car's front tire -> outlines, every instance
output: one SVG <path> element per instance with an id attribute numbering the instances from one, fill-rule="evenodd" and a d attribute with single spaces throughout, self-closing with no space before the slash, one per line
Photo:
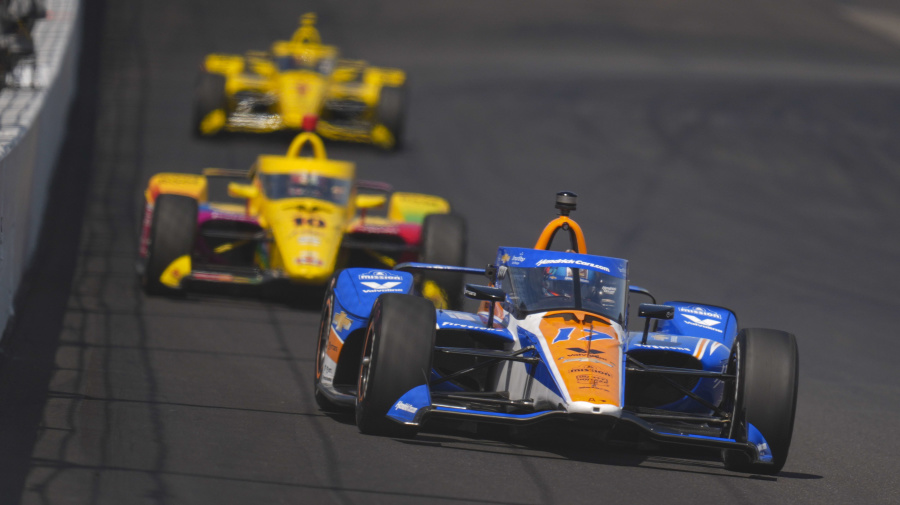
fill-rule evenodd
<path id="1" fill-rule="evenodd" d="M 157 197 L 154 203 L 150 232 L 150 241 L 148 247 L 145 267 L 141 279 L 144 290 L 149 294 L 154 295 L 172 294 L 177 291 L 161 283 L 160 277 L 173 261 L 184 255 L 192 255 L 197 227 L 198 203 L 196 199 L 182 195 L 162 194 Z"/>
<path id="2" fill-rule="evenodd" d="M 357 425 L 361 433 L 386 436 L 413 436 L 418 431 L 416 426 L 402 425 L 385 416 L 403 394 L 427 381 L 431 371 L 435 334 L 435 309 L 429 301 L 419 297 L 403 294 L 384 294 L 377 299 L 373 307 L 364 343 L 359 375 L 356 412 Z"/>
<path id="3" fill-rule="evenodd" d="M 792 438 L 799 378 L 799 357 L 796 339 L 792 334 L 781 331 L 768 329 L 743 329 L 736 339 L 730 370 L 737 374 L 732 424 L 730 437 L 743 441 L 747 440 L 747 423 L 752 424 L 762 434 L 772 452 L 773 464 L 751 462 L 746 455 L 738 451 L 724 451 L 723 455 L 726 468 L 736 471 L 763 474 L 777 474 L 783 467 L 787 458 Z"/>
<path id="4" fill-rule="evenodd" d="M 211 137 L 220 133 L 227 117 L 227 98 L 225 90 L 226 79 L 224 75 L 207 72 L 202 72 L 198 78 L 195 90 L 194 107 L 193 111 L 192 130 L 196 137 Z"/>
<path id="5" fill-rule="evenodd" d="M 402 148 L 408 98 L 405 85 L 398 87 L 383 87 L 380 92 L 379 101 L 376 107 L 376 122 L 387 128 L 393 138 L 393 142 L 391 146 L 384 145 L 383 147 L 389 150 L 396 150 Z"/>

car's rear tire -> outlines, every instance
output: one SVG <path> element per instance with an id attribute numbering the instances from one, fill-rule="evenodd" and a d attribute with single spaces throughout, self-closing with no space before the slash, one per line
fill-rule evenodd
<path id="1" fill-rule="evenodd" d="M 394 150 L 400 149 L 403 144 L 403 136 L 405 127 L 406 111 L 408 101 L 408 97 L 405 86 L 398 87 L 383 87 L 380 94 L 379 101 L 376 108 L 376 121 L 386 127 L 393 137 L 394 141 L 393 146 L 389 149 Z"/>
<path id="2" fill-rule="evenodd" d="M 421 245 L 419 257 L 421 262 L 442 265 L 463 266 L 466 260 L 467 240 L 466 222 L 464 218 L 455 214 L 432 214 L 425 217 L 422 228 Z M 442 290 L 449 309 L 458 310 L 462 307 L 464 275 L 460 273 L 441 273 L 427 272 L 422 274 L 419 283 L 419 290 L 424 292 L 427 282 L 433 283 Z"/>
<path id="3" fill-rule="evenodd" d="M 222 130 L 211 131 L 206 131 L 203 127 L 203 122 L 208 115 L 218 110 L 222 111 L 221 114 L 226 114 L 227 108 L 227 98 L 225 90 L 226 79 L 224 75 L 207 72 L 203 72 L 199 75 L 195 89 L 195 94 L 192 126 L 194 135 L 198 137 L 213 137 Z"/>
<path id="4" fill-rule="evenodd" d="M 334 277 L 329 284 L 326 291 L 320 322 L 317 341 L 316 362 L 316 371 L 314 379 L 314 392 L 315 400 L 319 408 L 324 411 L 333 412 L 342 410 L 340 407 L 328 399 L 321 390 L 320 383 L 324 365 L 324 359 L 326 355 L 330 336 L 330 330 L 333 317 L 335 298 L 333 291 L 337 277 Z"/>
<path id="5" fill-rule="evenodd" d="M 145 292 L 152 295 L 172 294 L 178 291 L 163 284 L 160 280 L 161 275 L 174 260 L 185 255 L 191 255 L 193 251 L 197 227 L 198 203 L 196 199 L 182 195 L 162 194 L 157 197 L 154 203 L 146 261 L 141 280 Z"/>
<path id="6" fill-rule="evenodd" d="M 756 427 L 765 439 L 773 455 L 773 464 L 753 463 L 744 453 L 737 451 L 722 451 L 726 468 L 736 471 L 763 474 L 776 474 L 782 469 L 787 459 L 792 437 L 799 378 L 799 357 L 796 339 L 792 334 L 781 331 L 768 329 L 743 329 L 737 337 L 730 367 L 737 376 L 735 393 L 732 426 L 730 437 L 742 441 L 747 441 L 747 422 Z"/>
<path id="7" fill-rule="evenodd" d="M 399 424 L 385 416 L 403 394 L 427 381 L 431 371 L 434 346 L 436 317 L 434 307 L 429 301 L 419 297 L 403 294 L 384 294 L 377 299 L 373 307 L 363 347 L 358 386 L 356 413 L 357 425 L 361 433 L 386 436 L 414 436 L 419 427 Z"/>

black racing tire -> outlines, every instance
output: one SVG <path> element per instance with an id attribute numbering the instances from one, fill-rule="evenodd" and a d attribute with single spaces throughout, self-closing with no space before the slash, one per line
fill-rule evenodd
<path id="1" fill-rule="evenodd" d="M 210 113 L 218 109 L 227 110 L 227 98 L 225 90 L 226 79 L 223 75 L 203 71 L 199 76 L 195 88 L 195 92 L 192 125 L 193 134 L 197 137 L 212 137 L 219 133 L 209 134 L 205 134 L 201 128 L 201 124 L 204 118 Z"/>
<path id="2" fill-rule="evenodd" d="M 147 257 L 141 280 L 145 293 L 153 295 L 162 295 L 173 294 L 178 291 L 166 286 L 160 282 L 160 277 L 171 262 L 182 256 L 193 254 L 197 226 L 198 206 L 197 200 L 186 196 L 171 194 L 162 194 L 157 197 L 154 203 Z"/>
<path id="3" fill-rule="evenodd" d="M 730 369 L 737 374 L 736 387 L 731 390 L 735 395 L 733 402 L 733 420 L 730 437 L 742 441 L 747 441 L 747 422 L 756 427 L 766 440 L 773 455 L 773 464 L 753 463 L 742 451 L 722 451 L 726 469 L 742 472 L 772 475 L 777 474 L 785 464 L 791 443 L 795 416 L 799 376 L 799 354 L 795 336 L 782 331 L 756 328 L 742 330 L 736 338 Z"/>
<path id="4" fill-rule="evenodd" d="M 316 372 L 314 378 L 314 394 L 315 400 L 320 410 L 331 412 L 337 412 L 342 410 L 346 410 L 337 405 L 327 398 L 321 391 L 319 386 L 324 364 L 324 357 L 327 351 L 328 342 L 330 334 L 330 330 L 333 314 L 335 299 L 333 291 L 337 277 L 333 277 L 327 288 L 323 304 L 317 341 L 316 360 Z"/>
<path id="5" fill-rule="evenodd" d="M 429 301 L 419 297 L 403 294 L 384 294 L 377 299 L 373 307 L 363 348 L 358 385 L 356 420 L 359 431 L 365 434 L 388 436 L 411 437 L 417 433 L 419 427 L 400 424 L 385 416 L 403 394 L 425 382 L 430 375 L 434 346 L 436 317 L 434 307 Z"/>
<path id="6" fill-rule="evenodd" d="M 454 214 L 432 214 L 425 217 L 422 228 L 421 241 L 419 260 L 424 263 L 458 266 L 463 266 L 466 260 L 467 242 L 467 228 L 465 219 L 461 216 Z M 440 273 L 428 272 L 422 274 L 419 283 L 420 290 L 428 280 L 433 282 L 444 291 L 450 309 L 455 310 L 461 309 L 463 301 L 464 274 L 458 273 Z"/>
<path id="7" fill-rule="evenodd" d="M 402 148 L 403 143 L 403 139 L 406 117 L 406 112 L 408 101 L 408 95 L 406 91 L 406 86 L 400 86 L 398 87 L 383 87 L 380 92 L 379 101 L 376 107 L 376 121 L 386 127 L 390 132 L 394 138 L 394 144 L 390 149 L 395 150 Z"/>

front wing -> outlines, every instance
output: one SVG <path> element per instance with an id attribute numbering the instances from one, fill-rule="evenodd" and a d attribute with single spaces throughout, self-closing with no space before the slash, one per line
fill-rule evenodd
<path id="1" fill-rule="evenodd" d="M 432 399 L 428 385 L 423 384 L 409 391 L 400 398 L 388 412 L 387 416 L 396 422 L 407 425 L 421 425 L 428 420 L 441 419 L 513 425 L 524 425 L 537 423 L 553 419 L 563 419 L 594 422 L 597 426 L 610 427 L 620 423 L 630 424 L 640 429 L 653 440 L 660 442 L 716 449 L 740 451 L 750 457 L 753 462 L 772 463 L 772 453 L 764 437 L 753 425 L 748 425 L 748 440 L 744 441 L 728 438 L 700 435 L 674 429 L 670 426 L 662 426 L 642 418 L 637 414 L 627 411 L 622 411 L 619 417 L 573 413 L 562 410 L 548 410 L 516 414 L 466 408 L 442 404 Z"/>

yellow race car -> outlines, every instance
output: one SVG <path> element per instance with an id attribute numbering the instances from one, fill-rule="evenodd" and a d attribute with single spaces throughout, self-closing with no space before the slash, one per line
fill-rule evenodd
<path id="1" fill-rule="evenodd" d="M 368 143 L 390 150 L 399 146 L 405 120 L 406 96 L 405 90 L 406 76 L 403 70 L 368 66 L 364 61 L 338 59 L 338 48 L 322 44 L 315 25 L 316 15 L 309 13 L 302 16 L 300 26 L 289 41 L 276 41 L 268 52 L 249 52 L 244 55 L 211 54 L 206 57 L 196 88 L 193 127 L 196 134 L 202 137 L 214 136 L 224 131 L 269 132 L 284 130 L 299 130 L 314 131 L 328 139 Z"/>
<path id="2" fill-rule="evenodd" d="M 260 155 L 249 171 L 208 168 L 201 174 L 162 173 L 152 176 L 145 192 L 146 203 L 140 245 L 139 277 L 148 294 L 167 294 L 182 291 L 195 282 L 241 284 L 260 284 L 277 281 L 321 287 L 331 279 L 336 269 L 346 266 L 392 267 L 395 263 L 414 260 L 462 266 L 466 252 L 466 225 L 464 219 L 450 212 L 450 204 L 440 196 L 392 191 L 388 184 L 355 180 L 355 165 L 351 162 L 328 159 L 322 140 L 312 132 L 303 132 L 294 139 L 285 156 Z M 440 305 L 451 306 L 461 304 L 462 276 L 442 273 L 419 281 L 423 294 Z M 379 292 L 392 292 L 397 283 L 374 274 L 367 286 Z M 215 188 L 226 189 L 231 201 L 209 201 Z M 312 156 L 300 156 L 304 145 L 312 147 Z"/>

